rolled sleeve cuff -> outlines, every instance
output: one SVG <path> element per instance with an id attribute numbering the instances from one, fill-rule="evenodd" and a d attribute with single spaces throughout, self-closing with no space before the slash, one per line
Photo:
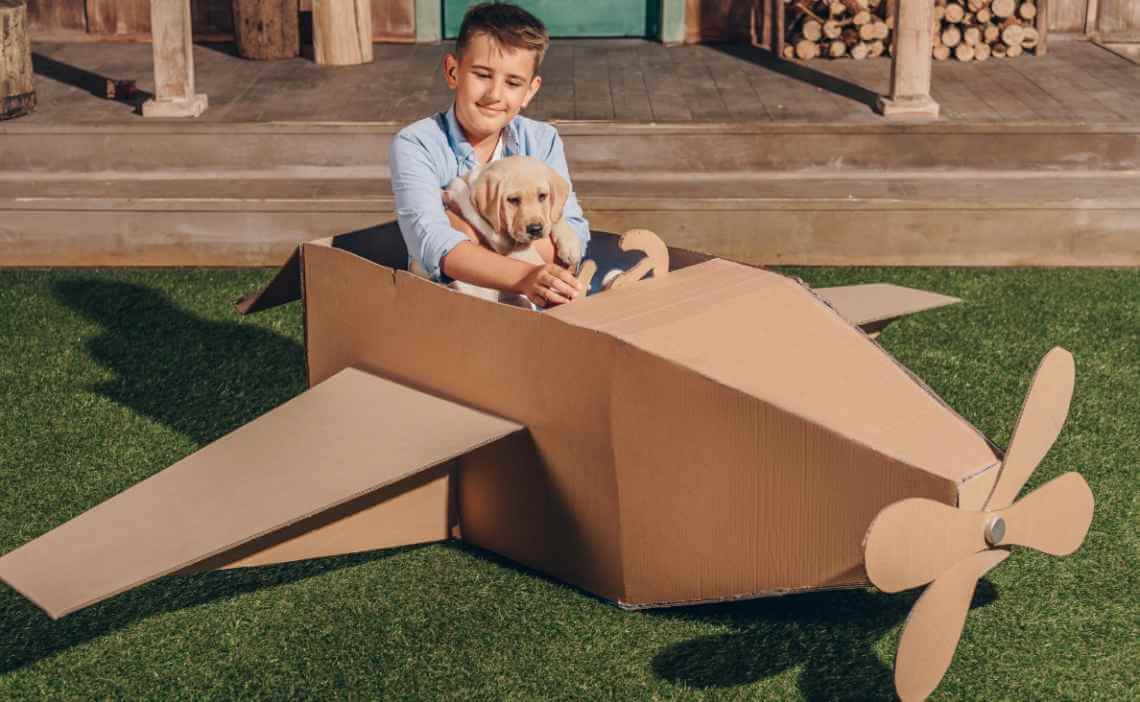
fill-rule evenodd
<path id="1" fill-rule="evenodd" d="M 582 253 L 586 252 L 590 239 L 590 232 L 588 224 L 584 219 L 579 220 L 572 220 L 570 224 L 572 228 L 581 240 L 582 248 Z"/>
<path id="2" fill-rule="evenodd" d="M 444 275 L 441 267 L 443 258 L 460 243 L 468 241 L 468 237 L 463 233 L 454 229 L 448 229 L 447 233 L 425 240 L 423 248 L 423 259 L 421 263 L 433 281 L 446 283 L 452 280 Z"/>

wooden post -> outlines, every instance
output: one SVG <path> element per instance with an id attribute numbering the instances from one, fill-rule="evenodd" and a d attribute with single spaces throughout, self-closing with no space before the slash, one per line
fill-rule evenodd
<path id="1" fill-rule="evenodd" d="M 291 58 L 298 55 L 300 46 L 299 35 L 298 0 L 232 0 L 232 5 L 235 39 L 240 56 L 247 59 L 264 60 Z"/>
<path id="2" fill-rule="evenodd" d="M 0 120 L 21 116 L 29 113 L 35 108 L 36 98 L 26 4 L 23 0 L 0 0 Z"/>
<path id="3" fill-rule="evenodd" d="M 152 41 L 155 83 L 155 98 L 143 103 L 142 110 L 144 117 L 195 117 L 204 113 L 208 103 L 206 94 L 195 94 L 191 31 L 190 6 L 189 0 L 151 0 Z"/>
<path id="4" fill-rule="evenodd" d="M 938 116 L 940 106 L 930 97 L 930 87 L 932 67 L 932 42 L 931 31 L 933 3 L 928 0 L 899 0 L 896 24 L 893 40 L 890 86 L 891 92 L 889 97 L 880 96 L 878 103 L 879 110 L 885 117 Z"/>
<path id="5" fill-rule="evenodd" d="M 371 3 L 367 0 L 313 0 L 313 24 L 314 54 L 316 63 L 323 65 L 343 66 L 369 63 L 373 61 Z"/>

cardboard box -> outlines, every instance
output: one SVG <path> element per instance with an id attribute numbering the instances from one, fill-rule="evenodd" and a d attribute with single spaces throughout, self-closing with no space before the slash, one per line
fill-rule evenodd
<path id="1" fill-rule="evenodd" d="M 491 550 L 631 609 L 867 585 L 861 540 L 879 510 L 909 496 L 980 510 L 993 484 L 1001 458 L 990 442 L 868 336 L 899 315 L 955 302 L 951 298 L 889 285 L 812 290 L 793 278 L 696 253 L 671 248 L 672 272 L 538 314 L 470 297 L 400 271 L 400 250 L 389 239 L 358 234 L 304 243 L 265 289 L 240 303 L 246 313 L 302 297 L 310 391 L 0 559 L 0 577 L 55 618 L 166 574 L 271 563 L 451 538 Z"/>

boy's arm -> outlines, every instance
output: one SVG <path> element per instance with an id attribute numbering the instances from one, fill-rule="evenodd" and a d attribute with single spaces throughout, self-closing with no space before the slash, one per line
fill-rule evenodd
<path id="1" fill-rule="evenodd" d="M 574 192 L 572 183 L 569 174 L 562 141 L 556 129 L 551 128 L 552 139 L 546 154 L 542 156 L 543 160 L 560 174 L 568 183 L 570 190 L 563 212 L 564 219 L 579 238 L 584 252 L 590 239 L 590 233 L 589 226 Z"/>
<path id="2" fill-rule="evenodd" d="M 396 211 L 400 230 L 411 256 L 422 265 L 433 280 L 441 280 L 441 259 L 459 243 L 469 240 L 464 233 L 453 228 L 442 204 L 439 177 L 429 155 L 422 145 L 404 135 L 397 135 L 391 146 L 389 159 L 392 189 L 395 197 Z"/>
<path id="3" fill-rule="evenodd" d="M 455 228 L 444 208 L 438 177 L 426 151 L 413 140 L 398 136 L 393 141 L 390 154 L 392 183 L 400 229 L 411 255 L 420 262 L 433 280 L 440 280 L 444 276 L 482 287 L 518 292 L 528 296 L 538 304 L 561 303 L 578 295 L 579 287 L 572 275 L 556 266 L 535 266 L 519 260 L 503 256 L 482 247 L 470 239 L 468 234 Z"/>

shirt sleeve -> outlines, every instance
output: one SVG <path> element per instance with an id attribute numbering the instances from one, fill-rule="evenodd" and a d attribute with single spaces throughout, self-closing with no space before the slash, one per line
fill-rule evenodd
<path id="1" fill-rule="evenodd" d="M 590 238 L 590 231 L 589 226 L 574 192 L 565 157 L 563 143 L 556 129 L 551 128 L 552 139 L 548 150 L 542 159 L 562 176 L 570 186 L 570 191 L 564 207 L 563 217 L 580 239 L 582 246 L 582 251 L 585 252 Z"/>
<path id="2" fill-rule="evenodd" d="M 389 160 L 393 190 L 399 227 L 410 256 L 422 265 L 433 281 L 443 280 L 441 261 L 457 244 L 468 240 L 465 234 L 452 228 L 443 206 L 438 173 L 425 147 L 413 138 L 398 133 L 392 143 Z"/>

